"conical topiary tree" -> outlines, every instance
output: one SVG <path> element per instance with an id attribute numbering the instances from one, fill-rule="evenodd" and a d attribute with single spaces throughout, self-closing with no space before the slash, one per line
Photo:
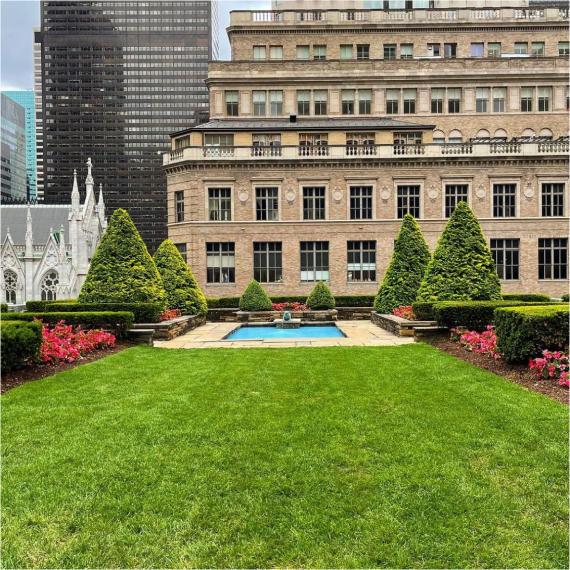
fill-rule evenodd
<path id="1" fill-rule="evenodd" d="M 154 262 L 127 211 L 123 209 L 117 209 L 113 214 L 104 235 L 95 252 L 85 281 L 79 295 L 79 302 L 163 302 L 165 297 L 162 281 Z"/>
<path id="2" fill-rule="evenodd" d="M 268 311 L 272 309 L 272 302 L 267 294 L 260 284 L 256 280 L 252 280 L 248 285 L 246 289 L 240 298 L 239 305 L 240 310 L 245 311 Z"/>
<path id="3" fill-rule="evenodd" d="M 501 300 L 500 284 L 492 256 L 478 221 L 466 202 L 460 201 L 440 237 L 432 259 L 429 264 L 419 290 L 417 300 L 427 302 L 441 300 Z"/>
<path id="4" fill-rule="evenodd" d="M 329 287 L 324 282 L 320 281 L 316 283 L 316 284 L 306 300 L 306 305 L 312 310 L 316 310 L 333 309 L 335 306 L 335 300 Z"/>
<path id="5" fill-rule="evenodd" d="M 430 258 L 429 250 L 420 228 L 413 216 L 405 214 L 400 231 L 396 240 L 392 258 L 374 303 L 375 310 L 381 313 L 390 313 L 395 308 L 402 305 L 410 305 L 416 300 L 417 294 Z"/>
<path id="6" fill-rule="evenodd" d="M 157 268 L 161 276 L 166 296 L 166 302 L 169 309 L 178 309 L 184 314 L 197 315 L 203 315 L 207 313 L 207 302 L 204 294 L 200 288 L 191 270 L 174 244 L 170 239 L 166 239 L 160 245 L 153 256 Z"/>

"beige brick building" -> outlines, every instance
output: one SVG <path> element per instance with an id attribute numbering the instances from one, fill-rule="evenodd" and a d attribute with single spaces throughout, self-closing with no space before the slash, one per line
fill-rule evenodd
<path id="1" fill-rule="evenodd" d="M 401 218 L 408 211 L 417 218 L 432 249 L 456 203 L 466 199 L 481 221 L 506 292 L 542 292 L 558 296 L 568 290 L 568 8 L 561 5 L 502 7 L 425 7 L 406 9 L 371 9 L 347 8 L 310 10 L 232 11 L 229 32 L 233 61 L 209 64 L 210 121 L 172 135 L 172 151 L 163 157 L 168 185 L 169 235 L 187 257 L 208 296 L 238 296 L 252 278 L 257 278 L 271 294 L 305 294 L 319 279 L 327 280 L 336 294 L 370 294 L 376 291 L 389 262 Z"/>

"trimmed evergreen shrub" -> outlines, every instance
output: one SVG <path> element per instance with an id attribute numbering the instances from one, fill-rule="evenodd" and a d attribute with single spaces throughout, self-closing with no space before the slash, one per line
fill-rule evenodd
<path id="1" fill-rule="evenodd" d="M 499 301 L 449 301 L 439 302 L 434 304 L 434 310 L 435 318 L 440 326 L 451 327 L 464 327 L 470 330 L 481 331 L 485 330 L 488 325 L 494 325 L 495 309 L 502 307 L 530 306 L 535 305 L 548 305 L 554 303 L 546 302 L 539 303 L 520 301 L 497 300 Z"/>
<path id="2" fill-rule="evenodd" d="M 66 306 L 69 304 L 76 304 L 78 301 L 74 299 L 67 300 L 45 301 L 38 301 L 38 300 L 26 302 L 26 311 L 35 311 L 42 312 L 47 310 L 46 307 L 56 304 L 60 305 L 65 304 Z"/>
<path id="3" fill-rule="evenodd" d="M 81 303 L 75 302 L 71 303 L 57 302 L 44 302 L 43 309 L 36 312 L 133 312 L 135 323 L 149 323 L 158 322 L 164 307 L 163 303 Z M 30 307 L 28 302 L 28 310 L 33 311 Z"/>
<path id="4" fill-rule="evenodd" d="M 316 284 L 304 303 L 312 310 L 322 310 L 333 309 L 335 306 L 335 300 L 329 287 L 324 282 L 320 281 L 316 283 Z"/>
<path id="5" fill-rule="evenodd" d="M 165 239 L 154 253 L 155 264 L 161 276 L 166 297 L 166 303 L 169 309 L 179 309 L 183 315 L 203 315 L 207 313 L 207 301 L 191 270 L 174 244 L 171 239 Z"/>
<path id="6" fill-rule="evenodd" d="M 460 201 L 441 235 L 418 292 L 417 301 L 472 300 L 501 300 L 500 285 L 492 255 L 483 235 L 479 222 L 465 202 Z"/>
<path id="7" fill-rule="evenodd" d="M 0 325 L 0 334 L 2 350 L 2 367 L 7 370 L 19 367 L 32 362 L 38 357 L 42 341 L 42 325 L 38 322 L 25 322 L 25 320 L 3 319 Z"/>
<path id="8" fill-rule="evenodd" d="M 220 298 L 207 298 L 207 304 L 209 309 L 237 308 L 239 307 L 239 303 L 240 297 L 222 297 Z"/>
<path id="9" fill-rule="evenodd" d="M 78 299 L 79 302 L 163 302 L 165 297 L 162 281 L 154 262 L 127 211 L 123 209 L 116 209 L 112 216 L 107 229 L 93 256 L 89 270 Z"/>
<path id="10" fill-rule="evenodd" d="M 435 302 L 429 302 L 417 301 L 412 304 L 413 310 L 417 320 L 424 321 L 431 321 L 435 320 L 435 315 L 434 308 Z"/>
<path id="11" fill-rule="evenodd" d="M 263 288 L 256 280 L 252 280 L 248 285 L 246 289 L 240 298 L 239 303 L 239 309 L 243 311 L 270 311 L 272 308 L 272 302 Z"/>
<path id="12" fill-rule="evenodd" d="M 18 320 L 25 321 L 41 320 L 44 324 L 54 325 L 63 320 L 67 325 L 80 326 L 83 328 L 98 328 L 110 330 L 121 336 L 125 334 L 128 329 L 132 327 L 134 317 L 132 312 L 106 312 L 101 311 L 97 312 L 25 312 L 15 313 L 11 312 L 2 317 L 2 321 L 14 321 Z"/>
<path id="13" fill-rule="evenodd" d="M 503 294 L 502 296 L 503 300 L 514 300 L 534 302 L 547 302 L 551 301 L 550 296 L 544 294 L 520 293 L 521 294 Z"/>
<path id="14" fill-rule="evenodd" d="M 7 303 L 0 303 L 0 312 L 8 312 L 8 307 Z"/>
<path id="15" fill-rule="evenodd" d="M 570 300 L 570 295 L 568 294 L 563 294 L 561 297 L 562 301 L 567 302 Z"/>
<path id="16" fill-rule="evenodd" d="M 402 222 L 401 228 L 395 243 L 393 255 L 374 303 L 376 312 L 390 314 L 394 308 L 403 305 L 411 305 L 416 299 L 418 290 L 426 270 L 430 257 L 429 249 L 419 226 L 413 216 L 406 214 Z"/>
<path id="17" fill-rule="evenodd" d="M 508 362 L 526 362 L 530 358 L 541 356 L 544 349 L 567 351 L 569 340 L 569 308 L 567 304 L 536 306 L 514 307 L 497 309 L 495 313 L 495 330 L 497 337 L 497 345 L 500 352 Z"/>
<path id="18" fill-rule="evenodd" d="M 374 295 L 348 295 L 342 296 L 334 295 L 335 307 L 373 307 L 374 303 L 375 297 Z"/>

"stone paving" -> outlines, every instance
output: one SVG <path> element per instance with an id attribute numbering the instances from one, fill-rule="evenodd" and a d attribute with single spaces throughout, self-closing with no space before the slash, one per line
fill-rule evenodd
<path id="1" fill-rule="evenodd" d="M 207 323 L 183 335 L 169 341 L 155 341 L 154 346 L 162 348 L 253 348 L 257 347 L 270 348 L 348 346 L 394 346 L 413 343 L 415 339 L 408 337 L 398 337 L 389 332 L 382 329 L 368 321 L 337 321 L 336 323 L 346 336 L 346 338 L 340 338 L 322 339 L 275 339 L 240 341 L 221 340 L 226 335 L 239 326 L 238 323 Z"/>

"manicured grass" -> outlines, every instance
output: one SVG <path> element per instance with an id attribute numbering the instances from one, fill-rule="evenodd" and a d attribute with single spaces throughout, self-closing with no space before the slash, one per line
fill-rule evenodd
<path id="1" fill-rule="evenodd" d="M 340 347 L 319 349 L 181 350 L 135 348 L 8 392 L 2 399 L 2 558 L 4 567 L 486 567 L 567 568 L 567 408 L 423 344 L 391 348 Z"/>

